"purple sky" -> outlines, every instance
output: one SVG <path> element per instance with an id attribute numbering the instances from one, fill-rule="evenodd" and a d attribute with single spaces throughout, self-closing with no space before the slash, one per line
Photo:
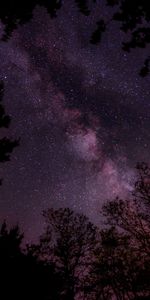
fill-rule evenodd
<path id="1" fill-rule="evenodd" d="M 9 136 L 21 138 L 20 146 L 15 149 L 10 162 L 1 166 L 0 174 L 4 179 L 0 194 L 0 220 L 6 219 L 11 223 L 18 222 L 25 231 L 27 239 L 33 239 L 38 236 L 42 229 L 43 219 L 41 215 L 42 210 L 48 207 L 61 207 L 68 206 L 89 216 L 92 221 L 99 223 L 100 218 L 99 211 L 103 202 L 117 195 L 125 196 L 132 191 L 135 174 L 134 168 L 137 161 L 144 161 L 149 162 L 150 136 L 150 125 L 149 121 L 150 113 L 149 77 L 142 79 L 138 73 L 145 57 L 145 52 L 141 50 L 134 50 L 130 55 L 121 50 L 121 41 L 124 36 L 114 23 L 104 36 L 100 45 L 94 46 L 88 42 L 98 14 L 96 8 L 90 17 L 81 16 L 74 7 L 70 5 L 70 11 L 65 5 L 60 11 L 56 20 L 51 20 L 44 9 L 36 9 L 32 21 L 15 31 L 11 39 L 7 42 L 0 42 L 0 77 L 5 81 L 5 91 L 4 100 L 6 111 L 13 118 L 9 131 Z"/>

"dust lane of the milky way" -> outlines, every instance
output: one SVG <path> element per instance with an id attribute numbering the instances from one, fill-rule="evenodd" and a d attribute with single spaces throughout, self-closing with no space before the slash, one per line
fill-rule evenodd
<path id="1" fill-rule="evenodd" d="M 10 223 L 19 222 L 25 231 L 27 239 L 34 239 L 41 232 L 43 220 L 41 214 L 42 210 L 48 207 L 62 207 L 67 206 L 84 213 L 97 222 L 99 222 L 99 212 L 101 205 L 105 200 L 118 194 L 124 196 L 131 192 L 135 176 L 134 167 L 137 161 L 149 161 L 150 138 L 149 117 L 150 112 L 149 91 L 149 78 L 143 79 L 138 76 L 139 66 L 143 63 L 142 50 L 137 50 L 130 54 L 123 53 L 120 46 L 121 33 L 115 26 L 104 36 L 99 46 L 90 45 L 89 40 L 93 18 L 79 15 L 76 9 L 72 7 L 68 12 L 65 5 L 55 20 L 51 20 L 44 9 L 36 9 L 32 21 L 17 30 L 8 42 L 0 42 L 0 77 L 5 81 L 5 89 L 4 100 L 6 111 L 10 114 L 12 121 L 9 131 L 9 135 L 21 138 L 20 146 L 14 151 L 10 162 L 2 166 L 0 176 L 4 178 L 0 193 L 0 220 L 7 219 Z"/>

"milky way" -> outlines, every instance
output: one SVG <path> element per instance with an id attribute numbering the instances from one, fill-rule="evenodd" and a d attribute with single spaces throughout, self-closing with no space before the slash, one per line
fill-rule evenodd
<path id="1" fill-rule="evenodd" d="M 70 6 L 69 13 L 65 5 L 55 20 L 51 20 L 44 9 L 36 8 L 33 20 L 16 31 L 8 42 L 1 42 L 0 49 L 0 62 L 1 72 L 0 77 L 4 80 L 5 86 L 4 100 L 6 111 L 10 114 L 12 121 L 9 131 L 9 136 L 21 138 L 20 146 L 14 151 L 11 161 L 3 166 L 1 173 L 4 180 L 0 193 L 0 214 L 1 220 L 6 219 L 11 223 L 19 222 L 25 231 L 27 239 L 34 239 L 41 231 L 43 221 L 41 215 L 42 210 L 48 207 L 60 207 L 68 206 L 87 215 L 98 224 L 100 217 L 99 212 L 103 202 L 117 195 L 124 197 L 131 193 L 136 175 L 134 169 L 137 161 L 149 161 L 149 120 L 150 112 L 149 89 L 149 78 L 143 79 L 139 77 L 138 72 L 144 57 L 142 50 L 137 50 L 129 54 L 124 53 L 120 48 L 122 34 L 114 25 L 103 38 L 100 46 L 92 46 L 89 42 L 91 31 L 94 25 L 95 11 L 91 17 L 86 17 L 79 14 L 76 9 Z"/>

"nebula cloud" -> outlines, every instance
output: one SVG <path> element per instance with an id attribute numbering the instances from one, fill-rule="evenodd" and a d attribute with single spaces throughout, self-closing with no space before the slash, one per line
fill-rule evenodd
<path id="1" fill-rule="evenodd" d="M 6 109 L 12 118 L 10 132 L 14 137 L 21 136 L 21 143 L 7 168 L 3 167 L 2 174 L 5 180 L 1 190 L 2 198 L 1 211 L 2 217 L 7 215 L 9 219 L 18 219 L 27 231 L 30 222 L 31 231 L 39 233 L 41 226 L 41 211 L 47 207 L 62 207 L 67 206 L 82 212 L 91 217 L 94 222 L 98 222 L 100 218 L 99 211 L 105 200 L 118 196 L 127 198 L 131 195 L 135 179 L 134 165 L 136 161 L 140 160 L 141 154 L 145 161 L 149 156 L 148 146 L 149 136 L 149 129 L 146 122 L 142 127 L 138 117 L 148 114 L 147 100 L 149 102 L 149 95 L 142 94 L 146 87 L 136 78 L 131 84 L 130 76 L 131 70 L 136 72 L 133 59 L 131 59 L 131 67 L 126 68 L 126 62 L 122 58 L 122 52 L 116 49 L 117 41 L 108 49 L 107 40 L 98 48 L 88 44 L 89 33 L 85 30 L 86 25 L 83 18 L 79 18 L 73 10 L 73 18 L 64 16 L 64 12 L 60 13 L 60 17 L 54 21 L 50 20 L 48 16 L 44 10 L 36 10 L 32 21 L 16 31 L 9 43 L 1 43 L 0 55 L 1 79 L 5 80 L 5 91 L 4 98 Z M 85 29 L 81 32 L 80 28 Z"/>

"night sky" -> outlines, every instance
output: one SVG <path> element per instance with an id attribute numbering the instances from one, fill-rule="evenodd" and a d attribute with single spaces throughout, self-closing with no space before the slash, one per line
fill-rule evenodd
<path id="1" fill-rule="evenodd" d="M 105 33 L 100 44 L 96 46 L 90 44 L 89 40 L 99 14 L 98 8 L 94 8 L 91 16 L 87 17 L 80 14 L 75 6 L 71 5 L 68 12 L 67 4 L 60 10 L 56 19 L 52 21 L 44 9 L 38 8 L 34 11 L 34 18 L 27 24 L 17 29 L 9 41 L 0 43 L 0 79 L 4 80 L 5 86 L 4 102 L 6 111 L 12 118 L 11 127 L 6 133 L 13 138 L 21 137 L 20 146 L 15 149 L 11 157 L 11 161 L 2 165 L 0 171 L 0 177 L 4 178 L 3 184 L 0 191 L 0 220 L 6 219 L 11 224 L 19 222 L 28 240 L 33 240 L 41 233 L 43 224 L 42 210 L 51 207 L 69 207 L 85 214 L 94 222 L 99 223 L 100 219 L 100 209 L 105 200 L 113 198 L 117 195 L 127 197 L 132 191 L 134 182 L 136 177 L 135 166 L 138 161 L 150 162 L 149 156 L 150 144 L 150 100 L 149 77 L 141 78 L 138 74 L 148 50 L 137 49 L 128 54 L 121 49 L 121 42 L 124 37 L 115 23 L 111 25 L 109 31 Z M 108 9 L 103 8 L 102 14 L 109 15 Z M 1 24 L 1 34 L 3 28 Z"/>

